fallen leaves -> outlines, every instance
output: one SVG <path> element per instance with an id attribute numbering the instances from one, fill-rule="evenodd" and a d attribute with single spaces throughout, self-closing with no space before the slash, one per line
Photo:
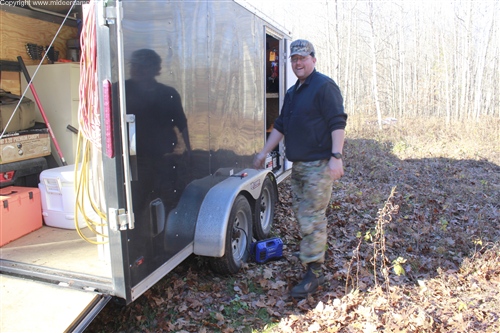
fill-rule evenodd
<path id="1" fill-rule="evenodd" d="M 425 155 L 423 150 L 413 150 L 416 156 L 394 156 L 388 141 L 398 142 L 398 135 L 411 135 L 411 127 L 390 129 L 399 133 L 388 133 L 385 142 L 380 133 L 349 133 L 345 148 L 346 176 L 334 185 L 331 204 L 327 210 L 328 224 L 328 257 L 324 265 L 327 282 L 314 296 L 297 302 L 289 297 L 288 289 L 301 279 L 304 269 L 292 252 L 299 250 L 300 234 L 291 209 L 291 193 L 288 181 L 281 183 L 274 224 L 275 233 L 284 243 L 284 259 L 260 265 L 250 262 L 237 276 L 215 276 L 200 260 L 187 260 L 128 307 L 109 304 L 90 326 L 88 332 L 112 331 L 117 332 L 301 332 L 500 332 L 500 206 L 499 161 L 493 162 L 497 155 L 493 152 L 490 161 L 472 158 L 458 159 L 446 151 Z M 379 268 L 388 263 L 374 256 L 375 240 L 389 262 L 398 271 L 388 270 L 389 284 L 381 288 L 382 283 L 374 277 L 374 257 Z M 381 230 L 376 229 L 377 217 L 394 185 L 396 190 L 392 203 L 397 209 Z M 384 279 L 384 273 L 378 270 L 377 279 Z"/>

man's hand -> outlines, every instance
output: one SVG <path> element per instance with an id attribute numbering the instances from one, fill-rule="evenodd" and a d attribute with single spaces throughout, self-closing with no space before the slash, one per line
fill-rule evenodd
<path id="1" fill-rule="evenodd" d="M 337 159 L 333 157 L 329 159 L 329 162 L 327 167 L 327 171 L 332 179 L 333 180 L 337 180 L 341 178 L 344 174 L 343 166 L 343 162 L 342 159 Z"/>
<path id="2" fill-rule="evenodd" d="M 267 154 L 273 150 L 279 143 L 283 137 L 282 133 L 273 128 L 273 129 L 270 134 L 263 149 L 254 157 L 253 163 L 253 167 L 256 169 L 264 169 L 264 165 Z"/>
<path id="3" fill-rule="evenodd" d="M 256 169 L 262 169 L 264 168 L 264 164 L 266 157 L 267 156 L 263 153 L 261 152 L 256 155 L 255 156 L 253 162 L 253 167 Z"/>

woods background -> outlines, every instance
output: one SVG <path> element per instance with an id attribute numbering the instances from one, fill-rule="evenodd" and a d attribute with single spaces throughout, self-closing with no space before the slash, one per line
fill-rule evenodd
<path id="1" fill-rule="evenodd" d="M 344 96 L 347 113 L 378 117 L 379 124 L 384 117 L 421 117 L 438 116 L 449 121 L 453 119 L 479 119 L 484 116 L 500 117 L 500 21 L 500 5 L 498 0 L 413 1 L 337 0 L 241 0 L 290 32 L 294 39 L 301 38 L 312 40 L 316 48 L 318 61 L 317 66 L 318 70 L 332 77 L 339 84 Z M 0 11 L 0 21 L 2 44 L 7 46 L 0 51 L 1 58 L 5 60 L 16 60 L 15 56 L 22 54 L 26 43 L 38 40 L 48 44 L 58 25 L 29 18 L 19 19 L 14 15 Z M 18 93 L 18 74 L 5 72 L 2 76 L 1 88 Z M 66 27 L 57 42 L 63 43 L 77 33 L 76 29 Z M 43 29 L 33 29 L 34 22 L 44 25 Z M 32 62 L 25 54 L 24 59 L 28 65 Z"/>
<path id="2" fill-rule="evenodd" d="M 385 117 L 422 117 L 437 116 L 446 119 L 479 119 L 483 116 L 500 117 L 500 68 L 499 64 L 500 48 L 499 1 L 356 1 L 323 0 L 319 1 L 256 0 L 248 2 L 292 33 L 293 39 L 302 38 L 311 40 L 317 49 L 317 69 L 332 77 L 339 85 L 344 95 L 346 109 L 349 114 L 364 114 L 378 118 L 379 123 Z"/>

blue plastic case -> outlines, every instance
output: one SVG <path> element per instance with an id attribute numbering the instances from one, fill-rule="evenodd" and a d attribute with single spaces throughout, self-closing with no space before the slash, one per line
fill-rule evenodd
<path id="1" fill-rule="evenodd" d="M 252 256 L 257 263 L 261 264 L 274 259 L 278 259 L 282 257 L 283 243 L 281 239 L 276 237 L 277 238 L 273 238 L 252 243 Z"/>

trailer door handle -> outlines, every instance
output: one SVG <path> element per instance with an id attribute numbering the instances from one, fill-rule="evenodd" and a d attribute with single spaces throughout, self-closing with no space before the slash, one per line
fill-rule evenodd
<path id="1" fill-rule="evenodd" d="M 126 121 L 128 125 L 128 131 L 129 149 L 129 153 L 132 157 L 136 155 L 136 130 L 135 115 L 133 114 L 127 114 L 126 117 Z"/>

